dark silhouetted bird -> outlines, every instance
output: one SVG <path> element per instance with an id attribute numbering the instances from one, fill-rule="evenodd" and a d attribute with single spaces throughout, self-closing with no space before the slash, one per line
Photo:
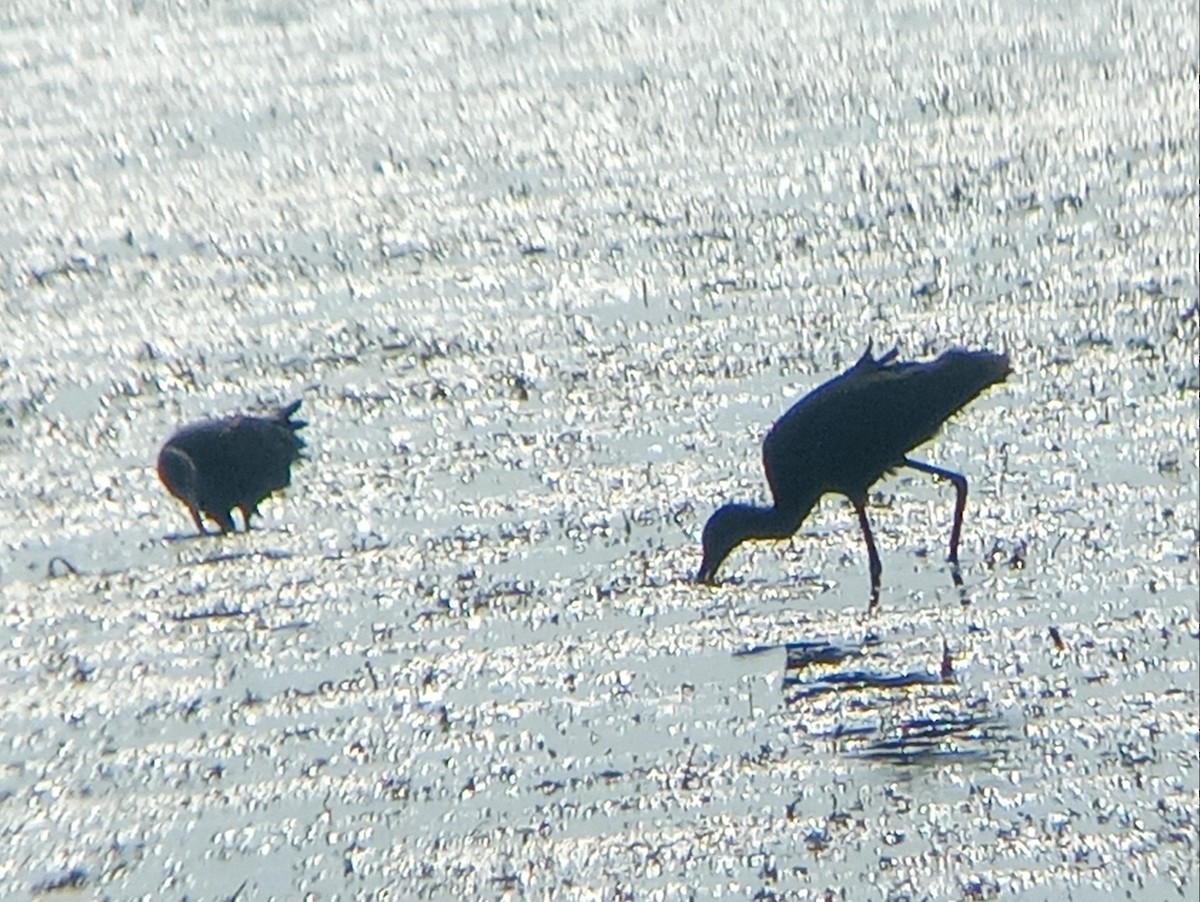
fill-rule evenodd
<path id="1" fill-rule="evenodd" d="M 870 345 L 855 365 L 802 398 L 776 422 L 763 441 L 763 462 L 774 503 L 771 508 L 742 504 L 725 504 L 710 517 L 703 532 L 703 560 L 696 579 L 710 583 L 729 552 L 746 539 L 784 539 L 793 535 L 822 495 L 831 491 L 848 497 L 856 509 L 869 555 L 872 606 L 878 601 L 881 567 L 865 508 L 869 487 L 889 471 L 906 466 L 951 480 L 958 490 L 948 559 L 955 566 L 968 485 L 963 475 L 907 458 L 908 451 L 932 438 L 942 424 L 987 387 L 1005 379 L 1011 371 L 1007 355 L 983 351 L 949 350 L 930 363 L 896 362 L 897 350 L 874 359 Z"/>
<path id="2" fill-rule="evenodd" d="M 171 436 L 160 452 L 157 463 L 158 474 L 168 491 L 186 505 L 200 533 L 206 533 L 202 515 L 206 515 L 217 523 L 222 533 L 236 530 L 231 513 L 234 508 L 240 509 L 245 529 L 249 531 L 251 515 L 258 515 L 258 504 L 272 493 L 289 485 L 291 464 L 301 457 L 305 443 L 295 432 L 307 425 L 304 421 L 290 419 L 302 403 L 298 399 L 268 417 L 238 416 L 188 425 Z"/>

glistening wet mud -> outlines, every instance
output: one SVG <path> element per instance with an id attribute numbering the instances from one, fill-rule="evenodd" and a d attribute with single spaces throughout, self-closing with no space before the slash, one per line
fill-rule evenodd
<path id="1" fill-rule="evenodd" d="M 708 10 L 611 4 L 498 8 L 77 6 L 57 20 L 32 3 L 9 9 L 0 47 L 7 139 L 1 165 L 0 293 L 6 337 L 0 356 L 0 837 L 0 895 L 192 896 L 615 897 L 1188 897 L 1197 887 L 1197 500 L 1196 39 L 1195 10 L 1162 1 L 1147 8 L 740 6 Z M 958 344 L 1007 351 L 1015 374 L 955 418 L 919 457 L 968 477 L 960 588 L 944 561 L 955 491 L 920 473 L 900 473 L 875 485 L 869 505 L 884 572 L 879 611 L 869 615 L 866 558 L 850 506 L 827 497 L 790 542 L 743 545 L 724 565 L 718 587 L 694 585 L 703 520 L 725 499 L 765 500 L 760 438 L 791 401 L 856 360 L 869 341 L 919 360 Z M 202 539 L 154 477 L 157 448 L 183 422 L 284 403 L 302 397 L 309 456 L 251 534 Z"/>

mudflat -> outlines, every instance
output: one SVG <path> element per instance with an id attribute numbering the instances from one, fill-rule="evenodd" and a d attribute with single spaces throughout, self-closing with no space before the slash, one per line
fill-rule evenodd
<path id="1" fill-rule="evenodd" d="M 1184 2 L 1046 4 L 644 4 L 78 3 L 56 10 L 18 0 L 0 12 L 0 684 L 0 895 L 210 898 L 449 897 L 1080 898 L 1192 896 L 1197 888 L 1198 587 L 1197 10 Z M 724 500 L 766 501 L 760 439 L 791 402 L 856 360 L 868 344 L 917 360 L 959 345 L 1008 353 L 1014 369 L 914 456 L 968 477 L 959 588 L 943 561 L 954 487 L 908 471 L 879 482 L 868 503 L 884 572 L 879 611 L 869 615 L 867 561 L 851 506 L 827 497 L 790 542 L 742 545 L 712 587 L 694 584 L 703 522 Z M 250 533 L 204 538 L 156 479 L 154 455 L 180 424 L 302 400 L 308 455 Z"/>

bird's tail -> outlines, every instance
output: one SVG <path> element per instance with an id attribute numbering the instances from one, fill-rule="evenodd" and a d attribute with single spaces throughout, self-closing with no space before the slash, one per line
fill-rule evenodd
<path id="1" fill-rule="evenodd" d="M 306 441 L 294 433 L 307 426 L 307 421 L 291 418 L 301 406 L 302 399 L 297 399 L 289 404 L 279 407 L 272 419 L 277 423 L 292 431 L 292 439 L 298 451 L 306 447 Z"/>
<path id="2" fill-rule="evenodd" d="M 988 351 L 969 351 L 962 349 L 953 349 L 946 352 L 933 363 L 931 369 L 936 370 L 942 382 L 953 386 L 962 396 L 961 403 L 965 403 L 991 385 L 1004 381 L 1013 371 L 1007 354 Z"/>
<path id="3" fill-rule="evenodd" d="M 294 431 L 303 428 L 308 425 L 307 421 L 299 420 L 293 420 L 292 417 L 302 404 L 302 399 L 298 399 L 287 405 L 278 408 L 273 418 L 277 422 L 288 427 Z"/>
<path id="4" fill-rule="evenodd" d="M 1009 375 L 1013 372 L 1009 356 L 1005 353 L 999 353 L 987 351 L 977 351 L 970 354 L 974 359 L 976 369 L 985 386 L 1005 381 Z"/>

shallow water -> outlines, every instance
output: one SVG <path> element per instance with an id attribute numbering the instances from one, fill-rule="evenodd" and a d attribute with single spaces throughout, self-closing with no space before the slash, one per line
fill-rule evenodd
<path id="1" fill-rule="evenodd" d="M 403 895 L 736 896 L 1188 898 L 1197 890 L 1198 602 L 1197 48 L 1194 10 L 1181 4 L 990 7 L 736 5 L 702 15 L 681 5 L 321 7 L 286 2 L 193 7 L 78 5 L 52 19 L 36 4 L 9 6 L 0 35 L 3 347 L 0 351 L 0 723 L 0 885 L 6 898 L 74 889 L 91 896 Z M 758 441 L 790 401 L 851 363 L 869 341 L 919 359 L 958 344 L 1008 350 L 1016 372 L 957 417 L 921 454 L 969 477 L 961 591 L 943 563 L 954 490 L 914 472 L 878 484 L 870 510 L 885 570 L 881 610 L 868 616 L 865 555 L 850 506 L 828 497 L 791 542 L 739 548 L 715 589 L 691 584 L 703 521 L 723 499 L 764 499 Z M 201 540 L 152 472 L 158 446 L 180 422 L 302 398 L 310 456 L 252 534 Z"/>

